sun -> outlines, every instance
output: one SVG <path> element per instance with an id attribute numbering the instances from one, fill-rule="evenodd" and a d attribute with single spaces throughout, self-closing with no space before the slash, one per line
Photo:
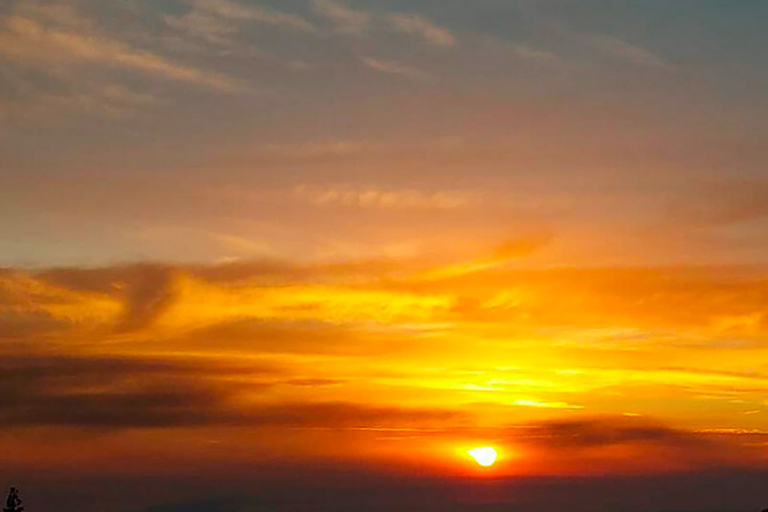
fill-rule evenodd
<path id="1" fill-rule="evenodd" d="M 497 458 L 497 454 L 496 450 L 492 447 L 479 447 L 467 451 L 470 456 L 474 458 L 477 463 L 481 466 L 486 467 L 492 466 L 495 462 Z"/>

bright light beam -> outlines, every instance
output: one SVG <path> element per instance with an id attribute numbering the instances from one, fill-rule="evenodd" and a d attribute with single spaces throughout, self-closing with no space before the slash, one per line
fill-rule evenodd
<path id="1" fill-rule="evenodd" d="M 477 463 L 481 466 L 486 467 L 492 466 L 495 462 L 497 458 L 497 453 L 495 449 L 491 447 L 479 447 L 470 450 L 467 452 L 470 456 L 474 458 Z"/>

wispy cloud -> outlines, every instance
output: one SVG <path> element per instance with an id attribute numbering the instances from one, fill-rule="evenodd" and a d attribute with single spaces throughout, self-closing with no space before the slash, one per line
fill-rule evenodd
<path id="1" fill-rule="evenodd" d="M 434 76 L 427 72 L 392 61 L 385 61 L 368 57 L 363 59 L 363 63 L 368 67 L 377 71 L 388 74 L 397 75 L 410 78 L 419 81 L 429 81 L 434 80 Z"/>
<path id="2" fill-rule="evenodd" d="M 316 32 L 316 27 L 310 22 L 298 15 L 252 5 L 245 5 L 227 0 L 193 0 L 193 8 L 201 11 L 210 13 L 224 19 L 254 22 L 307 32 Z"/>
<path id="3" fill-rule="evenodd" d="M 583 34 L 578 37 L 586 44 L 594 48 L 614 57 L 639 66 L 663 69 L 671 67 L 668 62 L 644 48 L 621 39 L 611 36 L 599 34 Z"/>
<path id="4" fill-rule="evenodd" d="M 480 51 L 484 53 L 501 54 L 518 59 L 547 64 L 562 64 L 562 58 L 557 54 L 547 50 L 527 44 L 515 42 L 496 37 L 485 35 L 481 35 L 473 37 L 473 41 Z"/>
<path id="5" fill-rule="evenodd" d="M 165 106 L 167 102 L 163 98 L 147 93 L 133 90 L 117 83 L 103 83 L 87 80 L 63 80 L 57 89 L 38 88 L 34 82 L 16 74 L 9 68 L 0 73 L 6 81 L 7 90 L 11 92 L 10 98 L 0 99 L 0 114 L 6 115 L 11 119 L 42 119 L 54 112 L 78 111 L 96 115 L 118 118 L 130 117 L 149 108 Z"/>
<path id="6" fill-rule="evenodd" d="M 229 46 L 233 44 L 233 38 L 238 30 L 238 25 L 204 10 L 194 9 L 180 16 L 166 16 L 164 20 L 167 26 L 173 29 L 204 40 L 209 43 L 222 46 Z"/>
<path id="7" fill-rule="evenodd" d="M 354 33 L 361 33 L 369 26 L 371 18 L 370 14 L 364 11 L 351 9 L 340 2 L 333 0 L 313 0 L 311 5 L 316 13 L 330 21 L 337 32 Z"/>
<path id="8" fill-rule="evenodd" d="M 389 16 L 389 22 L 394 30 L 401 33 L 417 37 L 426 43 L 430 45 L 441 47 L 449 47 L 453 46 L 457 43 L 457 39 L 449 29 L 438 25 L 430 19 L 423 16 L 412 14 L 393 14 Z"/>
<path id="9" fill-rule="evenodd" d="M 753 180 L 741 182 L 725 182 L 707 185 L 692 189 L 689 193 L 675 198 L 669 208 L 666 221 L 679 223 L 688 227 L 711 227 L 726 226 L 736 224 L 747 224 L 761 221 L 768 217 L 768 181 L 762 180 Z"/>
<path id="10" fill-rule="evenodd" d="M 539 49 L 524 45 L 511 45 L 507 47 L 511 53 L 518 57 L 529 60 L 551 63 L 558 62 L 561 60 L 559 56 L 551 52 Z"/>
<path id="11" fill-rule="evenodd" d="M 213 73 L 176 63 L 159 55 L 132 47 L 125 43 L 102 34 L 69 31 L 64 28 L 42 24 L 34 19 L 21 16 L 11 16 L 4 25 L 0 34 L 0 51 L 10 59 L 22 61 L 25 66 L 34 63 L 43 67 L 59 67 L 69 65 L 98 65 L 108 67 L 119 67 L 133 70 L 172 80 L 188 82 L 219 90 L 230 91 L 240 89 L 244 86 L 226 75 Z"/>
<path id="12" fill-rule="evenodd" d="M 660 69 L 667 69 L 673 67 L 669 62 L 645 48 L 617 37 L 605 34 L 579 31 L 566 26 L 561 23 L 554 22 L 549 25 L 555 32 L 578 45 L 589 48 L 605 56 L 637 66 Z"/>
<path id="13" fill-rule="evenodd" d="M 345 186 L 322 187 L 298 186 L 295 192 L 297 196 L 319 206 L 340 206 L 362 208 L 402 209 L 453 209 L 471 206 L 477 204 L 480 200 L 475 196 L 468 193 L 441 191 L 429 193 L 416 190 L 383 189 Z"/>

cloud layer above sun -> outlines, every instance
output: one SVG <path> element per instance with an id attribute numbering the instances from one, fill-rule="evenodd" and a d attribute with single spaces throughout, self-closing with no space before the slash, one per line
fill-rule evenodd
<path id="1" fill-rule="evenodd" d="M 226 455 L 230 463 L 271 454 L 299 462 L 334 458 L 407 466 L 426 459 L 434 472 L 463 472 L 457 449 L 483 441 L 512 454 L 495 465 L 504 473 L 542 474 L 679 470 L 700 465 L 757 467 L 765 463 L 760 447 L 768 373 L 758 362 L 765 358 L 765 269 L 756 268 L 660 268 L 515 270 L 503 259 L 480 266 L 454 264 L 438 268 L 414 264 L 386 265 L 362 262 L 316 266 L 278 262 L 195 266 L 137 265 L 90 269 L 6 270 L 0 280 L 3 359 L 0 383 L 5 399 L 0 410 L 2 429 L 45 443 L 74 428 L 85 442 L 114 442 L 117 447 L 139 433 L 147 433 L 133 449 L 153 450 L 169 436 L 206 434 L 234 442 L 247 435 L 255 438 L 242 453 Z M 111 463 L 86 447 L 79 455 L 85 467 Z M 194 445 L 167 460 L 223 455 L 215 451 L 203 456 Z M 28 457 L 34 442 L 18 454 Z"/>

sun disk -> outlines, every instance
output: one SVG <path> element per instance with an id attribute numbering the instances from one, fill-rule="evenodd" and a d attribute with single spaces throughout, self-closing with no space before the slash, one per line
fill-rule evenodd
<path id="1" fill-rule="evenodd" d="M 497 453 L 495 449 L 491 447 L 478 447 L 468 451 L 468 454 L 475 459 L 475 460 L 479 465 L 484 467 L 488 467 L 494 464 L 497 458 Z"/>

